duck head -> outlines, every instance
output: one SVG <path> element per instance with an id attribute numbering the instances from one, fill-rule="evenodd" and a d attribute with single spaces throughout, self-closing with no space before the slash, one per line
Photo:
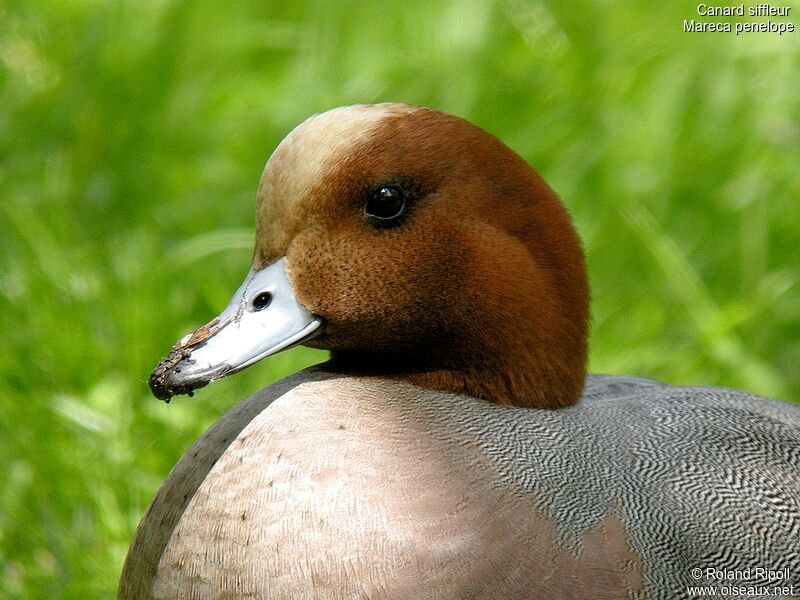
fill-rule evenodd
<path id="1" fill-rule="evenodd" d="M 298 343 L 331 351 L 326 369 L 349 374 L 398 379 L 431 389 L 467 394 L 503 404 L 537 407 L 559 407 L 577 402 L 583 387 L 587 357 L 588 286 L 581 244 L 567 212 L 550 187 L 516 154 L 496 138 L 464 120 L 426 108 L 395 104 L 345 106 L 307 119 L 283 140 L 267 163 L 259 186 L 256 215 L 256 240 L 252 270 L 221 316 L 181 340 L 151 374 L 150 387 L 162 399 L 190 391 Z"/>

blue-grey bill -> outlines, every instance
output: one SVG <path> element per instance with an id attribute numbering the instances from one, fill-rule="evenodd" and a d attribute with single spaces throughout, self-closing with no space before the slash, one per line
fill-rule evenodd
<path id="1" fill-rule="evenodd" d="M 181 339 L 172 349 L 169 355 L 156 366 L 149 379 L 150 388 L 156 397 L 168 401 L 174 395 L 189 394 L 215 380 L 239 371 L 266 357 L 311 339 L 321 332 L 325 321 L 310 312 L 297 301 L 286 271 L 286 259 L 283 257 L 257 272 L 252 269 L 225 309 L 217 318 Z"/>

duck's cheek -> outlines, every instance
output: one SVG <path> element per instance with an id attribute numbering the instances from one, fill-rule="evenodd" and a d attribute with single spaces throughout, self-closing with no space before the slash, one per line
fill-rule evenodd
<path id="1" fill-rule="evenodd" d="M 398 332 L 404 329 L 410 332 L 432 329 L 437 314 L 428 296 L 442 284 L 438 271 L 441 261 L 434 259 L 437 255 L 417 246 L 402 231 L 377 233 L 359 226 L 349 228 L 341 227 L 335 231 L 309 230 L 295 237 L 287 253 L 287 270 L 299 301 L 311 312 L 324 318 L 328 324 L 325 337 L 349 338 L 371 336 L 378 345 L 383 334 L 396 339 Z"/>
<path id="2" fill-rule="evenodd" d="M 403 251 L 403 246 L 389 236 L 377 240 L 354 227 L 348 229 L 340 228 L 336 231 L 307 231 L 295 238 L 287 251 L 288 271 L 300 302 L 311 311 L 335 323 L 341 323 L 373 317 L 386 317 L 388 313 L 406 309 L 414 296 L 414 267 L 410 268 Z"/>

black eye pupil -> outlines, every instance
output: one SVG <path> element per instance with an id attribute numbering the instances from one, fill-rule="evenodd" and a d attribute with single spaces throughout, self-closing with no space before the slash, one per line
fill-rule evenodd
<path id="1" fill-rule="evenodd" d="M 254 310 L 259 311 L 264 309 L 268 307 L 272 300 L 272 295 L 268 292 L 264 291 L 259 293 L 253 298 L 252 303 Z"/>
<path id="2" fill-rule="evenodd" d="M 370 217 L 383 220 L 388 220 L 396 218 L 404 213 L 406 206 L 406 201 L 405 196 L 401 189 L 395 186 L 381 186 L 367 199 L 366 212 Z"/>

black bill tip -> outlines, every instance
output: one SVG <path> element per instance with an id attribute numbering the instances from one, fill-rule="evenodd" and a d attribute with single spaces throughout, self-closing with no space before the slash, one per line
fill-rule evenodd
<path id="1" fill-rule="evenodd" d="M 173 396 L 184 394 L 192 396 L 194 390 L 204 387 L 213 380 L 223 376 L 228 369 L 224 365 L 218 368 L 205 370 L 200 372 L 192 368 L 194 363 L 185 352 L 179 349 L 173 349 L 171 353 L 160 362 L 151 373 L 147 383 L 155 397 L 168 403 Z"/>

